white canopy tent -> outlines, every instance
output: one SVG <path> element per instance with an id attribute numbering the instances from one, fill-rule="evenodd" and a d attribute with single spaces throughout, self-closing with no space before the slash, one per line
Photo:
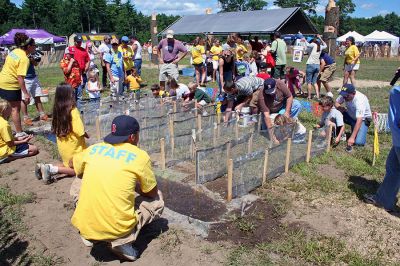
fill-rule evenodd
<path id="1" fill-rule="evenodd" d="M 399 37 L 397 37 L 391 34 L 384 31 L 379 31 L 375 30 L 375 31 L 365 36 L 365 41 L 368 42 L 390 42 L 391 44 L 391 56 L 396 56 L 398 55 L 399 41 Z"/>
<path id="2" fill-rule="evenodd" d="M 337 38 L 337 42 L 345 42 L 347 37 L 351 36 L 354 37 L 356 42 L 360 43 L 364 43 L 365 41 L 365 37 L 357 32 L 355 31 L 350 31 L 345 34 Z"/>

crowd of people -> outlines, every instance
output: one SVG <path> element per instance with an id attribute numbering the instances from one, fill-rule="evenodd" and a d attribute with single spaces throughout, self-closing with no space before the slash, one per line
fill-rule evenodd
<path id="1" fill-rule="evenodd" d="M 35 168 L 36 177 L 48 183 L 58 174 L 75 177 L 71 190 L 76 206 L 71 222 L 78 230 L 84 244 L 90 246 L 99 241 L 109 242 L 113 252 L 124 259 L 135 260 L 140 255 L 132 245 L 144 225 L 151 222 L 162 214 L 164 203 L 162 193 L 158 190 L 149 155 L 138 147 L 140 126 L 135 118 L 125 115 L 116 116 L 110 126 L 110 132 L 102 142 L 87 147 L 85 139 L 90 137 L 85 130 L 80 114 L 83 92 L 87 92 L 92 103 L 100 103 L 100 91 L 109 87 L 112 97 L 129 92 L 136 100 L 140 99 L 142 57 L 140 44 L 135 37 L 124 36 L 119 40 L 106 35 L 103 42 L 97 49 L 88 43 L 83 49 L 81 36 L 76 36 L 74 46 L 68 47 L 60 64 L 65 81 L 56 87 L 51 122 L 62 164 L 38 163 Z M 305 135 L 306 130 L 298 118 L 303 106 L 296 97 L 303 95 L 301 78 L 307 83 L 307 98 L 311 99 L 313 87 L 323 110 L 321 121 L 314 127 L 322 128 L 321 134 L 325 136 L 330 125 L 334 127 L 332 142 L 346 141 L 347 151 L 351 151 L 354 145 L 365 146 L 367 139 L 367 132 L 372 120 L 372 114 L 368 98 L 355 87 L 355 73 L 359 68 L 359 54 L 350 36 L 347 43 L 343 85 L 339 90 L 339 96 L 335 101 L 329 83 L 336 69 L 336 62 L 324 51 L 326 45 L 319 35 L 308 44 L 309 54 L 305 72 L 287 64 L 286 57 L 286 45 L 277 31 L 273 36 L 271 44 L 259 42 L 257 37 L 248 42 L 238 34 L 231 34 L 223 45 L 220 40 L 206 40 L 199 37 L 195 39 L 190 50 L 174 37 L 173 31 L 169 30 L 166 36 L 157 46 L 157 54 L 160 65 L 159 83 L 151 86 L 152 96 L 167 100 L 182 100 L 185 106 L 193 102 L 198 110 L 215 102 L 224 113 L 224 123 L 228 124 L 232 115 L 239 115 L 245 107 L 250 109 L 250 115 L 262 116 L 262 129 L 267 130 L 272 141 L 278 144 L 281 140 L 274 130 L 274 125 L 296 124 L 295 134 Z M 40 101 L 40 85 L 34 71 L 35 61 L 28 56 L 35 51 L 35 41 L 21 32 L 15 35 L 16 48 L 7 57 L 0 76 L 0 164 L 38 154 L 38 148 L 30 143 L 33 137 L 22 131 L 20 112 L 22 106 L 25 124 L 30 125 L 25 107 L 33 96 L 41 120 L 48 120 Z M 369 202 L 390 209 L 400 186 L 399 107 L 399 90 L 396 86 L 391 92 L 389 121 L 393 132 L 393 149 L 389 155 L 385 180 L 377 195 L 368 197 Z M 179 82 L 178 64 L 189 52 L 195 69 L 195 79 L 187 85 Z M 215 94 L 210 94 L 205 87 L 208 60 L 212 67 L 211 76 L 219 83 Z M 99 56 L 102 69 L 102 76 L 94 61 L 95 55 Z M 346 137 L 344 124 L 351 126 L 351 134 Z M 14 135 L 8 122 L 10 115 L 14 124 Z M 321 97 L 320 88 L 323 84 L 327 93 Z"/>

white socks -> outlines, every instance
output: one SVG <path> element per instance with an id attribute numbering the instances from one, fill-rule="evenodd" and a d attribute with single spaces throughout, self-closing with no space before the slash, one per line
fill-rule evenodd
<path id="1" fill-rule="evenodd" d="M 47 164 L 49 165 L 49 168 L 50 174 L 57 174 L 58 172 L 58 166 L 55 166 L 51 164 Z"/>

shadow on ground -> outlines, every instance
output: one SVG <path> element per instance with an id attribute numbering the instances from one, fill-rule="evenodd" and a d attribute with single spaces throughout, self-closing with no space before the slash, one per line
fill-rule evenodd
<path id="1" fill-rule="evenodd" d="M 133 244 L 139 251 L 141 255 L 146 249 L 151 242 L 153 240 L 163 233 L 169 230 L 168 219 L 161 218 L 142 228 L 137 240 Z M 90 253 L 94 257 L 96 261 L 104 262 L 108 262 L 120 259 L 110 251 L 108 243 L 104 242 L 101 242 L 94 245 Z"/>
<path id="2" fill-rule="evenodd" d="M 349 180 L 348 188 L 352 190 L 360 200 L 364 200 L 364 194 L 372 194 L 376 192 L 380 184 L 380 183 L 375 180 L 371 180 L 361 176 L 350 176 L 348 182 Z"/>

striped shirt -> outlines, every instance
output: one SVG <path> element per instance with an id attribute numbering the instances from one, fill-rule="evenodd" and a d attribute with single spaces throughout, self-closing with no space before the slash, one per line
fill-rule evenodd
<path id="1" fill-rule="evenodd" d="M 258 88 L 264 84 L 264 80 L 262 78 L 250 76 L 248 77 L 244 77 L 235 83 L 237 90 L 238 90 L 237 95 L 228 94 L 228 100 L 231 100 L 235 98 L 235 96 L 249 96 L 253 94 Z"/>

